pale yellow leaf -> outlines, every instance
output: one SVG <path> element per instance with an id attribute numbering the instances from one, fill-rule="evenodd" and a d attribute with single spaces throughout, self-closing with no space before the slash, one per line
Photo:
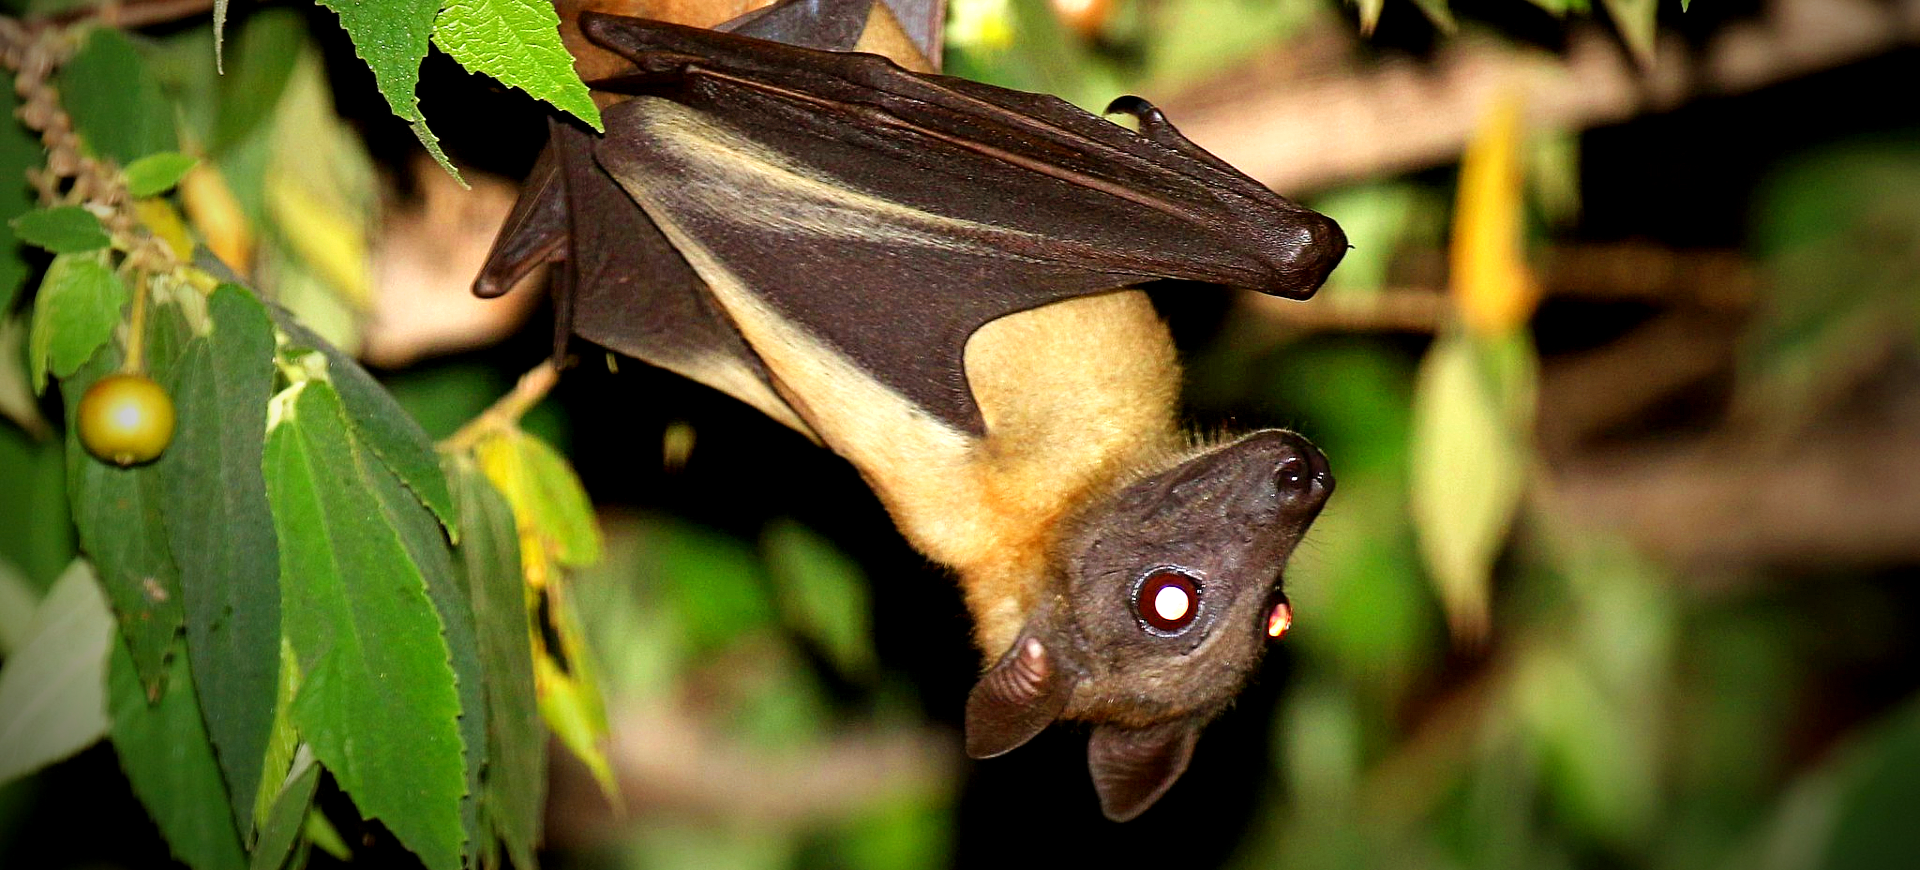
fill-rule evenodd
<path id="1" fill-rule="evenodd" d="M 219 169 L 204 161 L 188 172 L 179 186 L 183 204 L 191 223 L 214 255 L 243 277 L 251 274 L 255 233 L 242 207 Z"/>
<path id="2" fill-rule="evenodd" d="M 1461 165 L 1451 248 L 1451 288 L 1462 318 L 1470 330 L 1483 335 L 1501 334 L 1529 319 L 1538 301 L 1538 289 L 1524 262 L 1523 217 L 1523 157 L 1525 141 L 1519 99 L 1507 96 L 1494 104 L 1468 146 Z"/>
<path id="3" fill-rule="evenodd" d="M 1488 632 L 1491 573 L 1518 508 L 1526 484 L 1530 457 L 1527 445 L 1537 375 L 1532 351 L 1521 334 L 1491 339 L 1454 331 L 1437 340 L 1420 367 L 1414 397 L 1410 474 L 1411 507 L 1422 557 L 1435 583 L 1457 640 L 1477 644 Z"/>

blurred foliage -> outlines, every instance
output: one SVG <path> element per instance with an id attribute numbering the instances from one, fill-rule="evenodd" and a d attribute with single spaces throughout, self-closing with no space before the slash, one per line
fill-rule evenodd
<path id="1" fill-rule="evenodd" d="M 330 3 L 348 33 L 321 32 L 292 4 L 228 10 L 223 77 L 213 70 L 214 29 L 184 26 L 152 39 L 98 30 L 60 81 L 90 147 L 123 163 L 149 229 L 202 249 L 207 278 L 244 279 L 253 291 L 178 283 L 155 292 L 148 349 L 201 426 L 183 432 L 179 464 L 121 473 L 69 456 L 58 389 L 33 397 L 46 375 L 70 392 L 119 361 L 127 285 L 89 212 L 36 207 L 25 183 L 0 193 L 0 486 L 0 863 L 84 846 L 35 803 L 71 780 L 141 802 L 163 840 L 126 865 L 172 853 L 199 866 L 284 866 L 400 842 L 435 866 L 531 864 L 546 787 L 545 730 L 581 759 L 625 824 L 593 845 L 538 856 L 565 867 L 938 867 L 964 836 L 1006 840 L 1004 819 L 969 823 L 952 776 L 906 775 L 842 793 L 784 771 L 838 770 L 849 746 L 943 735 L 954 699 L 919 700 L 920 667 L 883 655 L 888 601 L 858 542 L 826 529 L 839 505 L 809 515 L 676 516 L 606 504 L 607 468 L 573 470 L 569 409 L 553 402 L 449 455 L 432 451 L 511 385 L 498 359 L 459 359 L 375 380 L 350 362 L 373 293 L 368 258 L 380 230 L 381 174 L 344 105 L 371 97 L 431 140 L 413 88 L 429 40 L 462 53 L 449 11 L 510 30 L 539 3 L 410 4 L 416 37 L 379 60 L 378 94 L 335 93 L 326 39 L 372 46 L 358 4 Z M 1920 698 L 1911 675 L 1863 688 L 1855 674 L 1909 655 L 1911 564 L 1704 582 L 1606 532 L 1575 525 L 1539 496 L 1550 482 L 1529 441 L 1540 376 L 1529 249 L 1579 237 L 1584 142 L 1494 116 L 1462 166 L 1312 193 L 1357 246 L 1326 288 L 1327 302 L 1363 309 L 1393 284 L 1401 254 L 1452 248 L 1455 314 L 1437 338 L 1255 335 L 1237 321 L 1195 352 L 1192 393 L 1202 413 L 1299 428 L 1333 457 L 1340 490 L 1288 570 L 1296 613 L 1264 766 L 1237 771 L 1264 791 L 1227 851 L 1240 867 L 1756 867 L 1771 870 L 1908 866 L 1920 853 L 1909 809 L 1920 802 Z M 1824 143 L 1775 167 L 1751 196 L 1746 243 L 1763 279 L 1741 349 L 1734 418 L 1777 436 L 1805 434 L 1920 347 L 1920 151 L 1906 135 Z M 1060 96 L 1097 111 L 1115 94 L 1196 88 L 1326 26 L 1366 30 L 1418 14 L 1443 31 L 1458 25 L 1446 2 L 955 0 L 947 71 Z M 424 649 L 376 650 L 357 667 L 421 671 L 419 697 L 389 698 L 325 685 L 340 662 L 314 657 L 318 615 L 220 625 L 254 635 L 213 668 L 202 656 L 216 619 L 140 604 L 172 560 L 188 591 L 197 561 L 265 559 L 274 544 L 308 546 L 298 582 L 318 599 L 358 583 L 410 592 L 355 613 L 341 594 L 324 615 L 341 634 L 412 635 Z M 150 519 L 230 495 L 211 481 L 262 458 L 235 451 L 229 429 L 268 409 L 235 386 L 251 378 L 274 389 L 276 475 L 202 538 Z M 652 764 L 734 760 L 720 798 L 621 778 L 626 751 Z M 341 737 L 386 714 L 390 778 L 359 768 Z M 1658 3 L 1602 3 L 1625 43 L 1647 57 Z M 0 175 L 23 178 L 43 153 L 18 125 L 0 124 Z M 676 422 L 672 466 L 721 451 Z M 571 87 L 528 71 L 489 71 L 530 92 Z M 103 777 L 82 750 L 104 736 L 119 751 Z M 626 464 L 651 454 L 646 430 L 621 433 Z M 658 746 L 621 747 L 623 723 L 639 723 Z M 1536 0 L 1551 15 L 1590 13 L 1584 0 Z M 230 762 L 236 744 L 264 758 L 250 771 Z M 318 544 L 305 532 L 331 522 L 344 532 Z M 1198 784 L 1167 799 L 1204 804 Z"/>

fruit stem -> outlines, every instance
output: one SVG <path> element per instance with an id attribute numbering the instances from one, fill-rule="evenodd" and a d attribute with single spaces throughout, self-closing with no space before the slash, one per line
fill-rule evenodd
<path id="1" fill-rule="evenodd" d="M 132 305 L 128 326 L 129 333 L 126 344 L 126 353 L 120 371 L 129 374 L 145 375 L 144 343 L 147 302 L 150 277 L 145 271 L 135 271 Z"/>
<path id="2" fill-rule="evenodd" d="M 514 427 L 525 413 L 542 400 L 558 381 L 559 370 L 550 357 L 524 374 L 513 389 L 441 442 L 441 449 L 457 452 L 469 451 L 483 437 L 489 433 Z"/>

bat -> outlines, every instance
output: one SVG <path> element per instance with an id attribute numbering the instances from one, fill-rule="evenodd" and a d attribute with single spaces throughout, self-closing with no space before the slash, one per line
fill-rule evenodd
<path id="1" fill-rule="evenodd" d="M 712 30 L 583 11 L 580 31 L 626 64 L 593 87 L 628 97 L 604 111 L 604 137 L 559 121 L 475 284 L 479 296 L 498 296 L 545 264 L 562 344 L 573 335 L 687 376 L 737 397 L 848 459 L 877 494 L 906 539 L 957 576 L 986 667 L 965 705 L 965 750 L 978 759 L 1010 752 L 1059 719 L 1090 723 L 1089 767 L 1104 814 L 1124 822 L 1150 807 L 1185 771 L 1202 726 L 1229 704 L 1292 613 L 1281 589 L 1282 567 L 1334 488 L 1326 457 L 1301 435 L 1275 429 L 1196 445 L 1178 424 L 1179 367 L 1170 335 L 1139 285 L 1165 278 L 1232 286 L 1303 300 L 1320 286 L 1348 247 L 1337 223 L 1275 194 L 1190 142 L 1146 100 L 1122 96 L 1107 109 L 1137 122 L 1133 130 L 1051 98 L 908 69 L 855 48 L 894 18 L 871 0 L 784 2 Z"/>

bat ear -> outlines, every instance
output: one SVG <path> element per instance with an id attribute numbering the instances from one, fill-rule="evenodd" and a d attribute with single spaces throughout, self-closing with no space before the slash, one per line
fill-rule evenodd
<path id="1" fill-rule="evenodd" d="M 965 715 L 966 752 L 974 759 L 990 758 L 1018 748 L 1052 723 L 1067 705 L 1076 681 L 1045 643 L 1030 634 L 1024 634 L 1000 660 L 980 678 L 969 695 Z"/>
<path id="2" fill-rule="evenodd" d="M 1103 724 L 1095 728 L 1089 742 L 1089 766 L 1104 814 L 1112 821 L 1123 822 L 1135 818 L 1161 797 L 1187 768 L 1199 733 L 1199 725 L 1192 720 L 1182 719 L 1143 728 L 1131 728 Z"/>

